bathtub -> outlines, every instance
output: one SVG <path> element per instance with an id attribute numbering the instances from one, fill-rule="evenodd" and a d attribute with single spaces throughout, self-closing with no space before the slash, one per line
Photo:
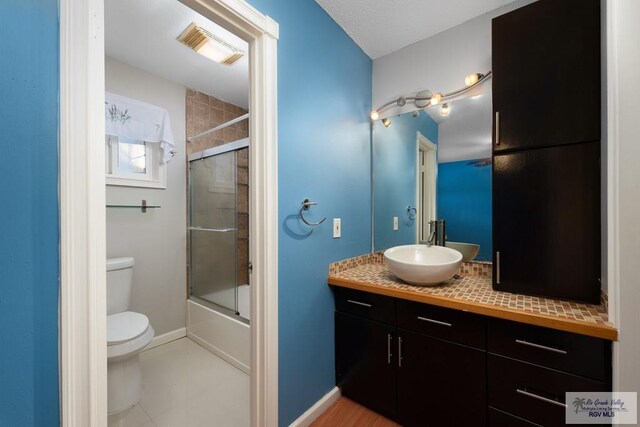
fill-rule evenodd
<path id="1" fill-rule="evenodd" d="M 238 287 L 238 309 L 240 316 L 218 309 L 213 305 L 194 296 L 187 300 L 187 336 L 194 341 L 244 372 L 250 374 L 251 357 L 249 316 L 250 310 L 249 298 L 250 294 L 250 288 L 247 284 Z"/>

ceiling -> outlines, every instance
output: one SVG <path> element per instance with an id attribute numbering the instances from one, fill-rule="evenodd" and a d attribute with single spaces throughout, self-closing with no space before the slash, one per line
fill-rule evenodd
<path id="1" fill-rule="evenodd" d="M 105 42 L 106 54 L 128 64 L 242 107 L 247 108 L 249 94 L 248 69 L 248 54 L 230 66 L 213 62 L 181 44 L 176 39 L 189 24 L 193 22 L 248 53 L 248 44 L 244 41 L 176 0 L 110 0 L 105 2 Z"/>
<path id="2" fill-rule="evenodd" d="M 515 0 L 405 0 L 401 1 L 385 0 L 315 0 L 349 35 L 363 50 L 370 58 L 375 59 L 453 27 L 473 18 L 513 2 Z"/>

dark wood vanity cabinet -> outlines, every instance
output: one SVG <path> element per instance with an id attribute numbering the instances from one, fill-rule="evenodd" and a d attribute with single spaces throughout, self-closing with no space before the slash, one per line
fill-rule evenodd
<path id="1" fill-rule="evenodd" d="M 600 0 L 540 0 L 492 19 L 492 84 L 494 119 L 494 150 L 498 151 L 559 145 L 600 140 L 601 79 L 600 56 Z"/>
<path id="2" fill-rule="evenodd" d="M 395 367 L 395 359 L 389 355 L 388 350 L 392 346 L 395 335 L 395 328 L 386 324 L 337 311 L 335 315 L 336 329 L 336 382 L 341 386 L 343 394 L 389 418 L 395 418 L 395 388 L 396 384 Z"/>
<path id="3" fill-rule="evenodd" d="M 336 308 L 336 384 L 341 387 L 343 395 L 407 427 L 431 425 L 446 426 L 474 425 L 483 426 L 486 420 L 486 383 L 485 320 L 482 316 L 380 296 L 342 288 L 335 288 Z M 391 305 L 393 316 L 389 316 Z"/>
<path id="4" fill-rule="evenodd" d="M 466 425 L 485 426 L 486 396 L 486 378 L 485 373 L 486 351 L 473 348 L 398 328 L 397 335 L 400 361 L 397 368 L 397 421 L 404 426 L 462 426 Z"/>
<path id="5" fill-rule="evenodd" d="M 611 343 L 606 340 L 478 315 L 462 311 L 409 301 L 334 286 L 335 304 L 336 382 L 345 396 L 407 427 L 418 426 L 559 426 L 565 423 L 565 391 L 611 391 Z"/>
<path id="6" fill-rule="evenodd" d="M 565 393 L 570 391 L 593 392 L 611 391 L 611 346 L 610 341 L 496 319 L 488 319 L 488 357 L 487 362 L 489 419 L 490 425 L 540 425 L 552 427 L 565 425 Z"/>
<path id="7" fill-rule="evenodd" d="M 493 206 L 494 290 L 576 300 L 600 304 L 601 247 L 600 242 L 600 146 L 598 141 L 561 147 L 553 147 L 496 154 L 493 159 Z"/>
<path id="8" fill-rule="evenodd" d="M 601 107 L 600 102 L 600 2 L 596 0 L 541 0 L 492 19 L 492 81 L 494 120 L 493 171 L 493 235 L 494 289 L 511 292 L 596 303 L 600 302 L 601 249 L 600 144 Z"/>
<path id="9" fill-rule="evenodd" d="M 391 419 L 395 419 L 396 411 L 396 357 L 394 352 L 396 339 L 395 320 L 395 299 L 368 293 L 336 288 L 334 293 L 336 306 L 335 319 L 335 362 L 336 384 L 340 386 L 344 395 Z"/>

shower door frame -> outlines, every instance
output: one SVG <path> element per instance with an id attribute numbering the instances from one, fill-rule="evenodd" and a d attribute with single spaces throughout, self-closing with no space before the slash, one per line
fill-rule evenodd
<path id="1" fill-rule="evenodd" d="M 107 425 L 106 263 L 105 166 L 104 134 L 104 55 L 104 0 L 59 0 L 60 68 L 60 196 L 60 394 L 61 426 L 103 427 Z M 251 297 L 251 427 L 278 426 L 278 227 L 277 130 L 277 46 L 279 27 L 277 22 L 259 12 L 244 0 L 178 0 L 249 43 L 250 85 L 250 177 L 250 256 L 253 267 Z"/>
<path id="2" fill-rule="evenodd" d="M 195 297 L 197 301 L 208 307 L 226 314 L 237 316 L 239 321 L 244 322 L 248 320 L 239 316 L 238 309 L 238 282 L 236 276 L 235 291 L 235 310 L 193 294 L 193 267 L 192 258 L 193 254 L 192 241 L 192 229 L 193 225 L 191 221 L 193 197 L 192 191 L 191 168 L 191 163 L 197 161 L 203 160 L 211 157 L 241 150 L 250 147 L 250 140 L 248 137 L 190 154 L 187 158 L 187 162 L 188 208 L 188 235 L 187 239 L 188 245 L 188 259 L 189 261 L 187 286 L 188 284 L 188 299 Z M 237 162 L 234 162 L 234 172 L 237 177 Z M 234 263 L 234 268 L 237 268 L 237 257 Z M 249 245 L 251 242 L 251 235 L 249 235 Z M 249 274 L 249 282 L 253 274 Z"/>

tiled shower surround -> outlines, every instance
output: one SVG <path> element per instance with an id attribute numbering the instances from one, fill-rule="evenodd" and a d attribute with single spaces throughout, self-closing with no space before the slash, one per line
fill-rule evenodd
<path id="1" fill-rule="evenodd" d="M 248 149 L 238 150 L 237 159 L 237 197 L 221 193 L 220 197 L 223 209 L 235 208 L 237 215 L 236 221 L 238 230 L 237 239 L 237 280 L 240 285 L 249 283 L 248 262 L 249 254 L 248 211 L 249 204 L 248 193 Z M 191 89 L 187 89 L 186 96 L 186 128 L 187 138 L 191 137 L 229 121 L 237 117 L 247 114 L 247 110 L 204 93 Z M 187 150 L 187 155 L 249 137 L 249 120 L 245 119 L 237 123 L 188 143 Z"/>

